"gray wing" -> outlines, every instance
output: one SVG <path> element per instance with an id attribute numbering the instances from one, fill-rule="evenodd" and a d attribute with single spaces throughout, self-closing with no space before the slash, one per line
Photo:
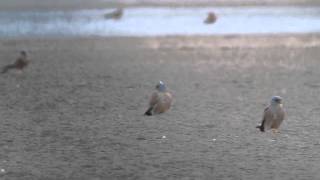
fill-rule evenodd
<path id="1" fill-rule="evenodd" d="M 264 132 L 265 130 L 265 124 L 267 116 L 265 115 L 268 113 L 265 113 L 269 111 L 269 107 L 265 108 L 263 115 L 262 121 L 260 125 L 256 127 L 259 128 L 261 132 Z"/>
<path id="2" fill-rule="evenodd" d="M 149 107 L 153 107 L 154 106 L 158 103 L 159 99 L 159 96 L 157 92 L 154 92 L 151 97 L 149 103 Z"/>

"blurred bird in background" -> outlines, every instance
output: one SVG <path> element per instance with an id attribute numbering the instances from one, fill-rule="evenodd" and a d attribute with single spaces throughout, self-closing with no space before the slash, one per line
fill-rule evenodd
<path id="1" fill-rule="evenodd" d="M 27 55 L 26 51 L 21 51 L 19 56 L 13 64 L 10 64 L 3 67 L 2 72 L 3 73 L 5 73 L 12 69 L 16 69 L 21 71 L 29 64 L 29 60 L 27 59 Z"/>
<path id="2" fill-rule="evenodd" d="M 115 11 L 108 13 L 107 12 L 104 16 L 105 19 L 111 19 L 118 20 L 122 18 L 123 14 L 123 9 L 121 8 L 116 9 Z"/>
<path id="3" fill-rule="evenodd" d="M 209 12 L 206 19 L 204 21 L 205 24 L 212 24 L 216 22 L 217 18 L 216 14 L 213 12 Z"/>

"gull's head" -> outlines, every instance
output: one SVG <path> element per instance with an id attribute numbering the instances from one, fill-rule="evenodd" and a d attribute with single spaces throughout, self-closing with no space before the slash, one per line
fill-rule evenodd
<path id="1" fill-rule="evenodd" d="M 22 50 L 21 52 L 20 50 L 20 55 L 26 57 L 27 55 L 26 51 Z"/>
<path id="2" fill-rule="evenodd" d="M 162 81 L 158 81 L 160 82 L 156 85 L 156 89 L 161 92 L 165 92 L 166 90 L 166 86 Z"/>
<path id="3" fill-rule="evenodd" d="M 271 104 L 282 104 L 282 97 L 278 96 L 273 96 L 271 100 Z"/>

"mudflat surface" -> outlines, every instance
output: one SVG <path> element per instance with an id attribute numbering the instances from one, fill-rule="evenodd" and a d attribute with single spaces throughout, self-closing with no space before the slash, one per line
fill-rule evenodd
<path id="1" fill-rule="evenodd" d="M 320 87 L 320 48 L 318 35 L 285 35 L 283 36 L 176 37 L 158 38 L 126 38 L 40 39 L 0 40 L 0 52 L 1 66 L 13 62 L 21 48 L 27 50 L 30 56 L 31 64 L 22 74 L 13 71 L 0 75 L 0 112 L 1 116 L 0 139 L 0 177 L 4 179 L 102 179 L 273 179 L 320 179 L 320 133 L 319 129 L 320 101 L 319 95 Z M 260 123 L 263 110 L 273 95 L 279 95 L 283 97 L 288 116 L 282 125 L 279 134 L 274 135 L 270 132 L 261 133 L 254 127 Z M 154 86 L 160 80 L 164 81 L 174 96 L 175 100 L 171 110 L 162 115 L 147 117 L 143 115 Z"/>

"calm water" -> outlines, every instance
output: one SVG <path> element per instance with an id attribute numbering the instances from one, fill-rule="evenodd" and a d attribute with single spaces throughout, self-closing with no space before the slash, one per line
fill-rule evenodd
<path id="1" fill-rule="evenodd" d="M 104 13 L 112 11 L 112 9 L 96 10 L 65 11 L 14 12 L 0 12 L 0 37 L 49 36 L 112 36 L 150 36 L 173 35 L 204 35 L 268 33 L 297 33 L 320 32 L 320 8 L 316 8 L 270 7 L 221 7 L 217 8 L 125 8 L 123 18 L 119 20 L 107 20 L 103 18 Z M 215 24 L 207 25 L 203 23 L 208 11 L 214 11 L 218 16 L 218 20 Z"/>

